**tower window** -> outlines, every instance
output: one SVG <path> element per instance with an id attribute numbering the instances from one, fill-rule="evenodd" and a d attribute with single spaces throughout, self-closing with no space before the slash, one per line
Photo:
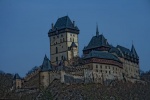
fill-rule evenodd
<path id="1" fill-rule="evenodd" d="M 52 38 L 55 39 L 55 37 Z"/>
<path id="2" fill-rule="evenodd" d="M 98 65 L 96 65 L 96 68 L 98 68 Z"/>
<path id="3" fill-rule="evenodd" d="M 59 38 L 59 36 L 56 37 Z"/>
<path id="4" fill-rule="evenodd" d="M 61 58 L 63 61 L 63 56 Z"/>
<path id="5" fill-rule="evenodd" d="M 63 35 L 60 36 L 63 37 Z"/>
<path id="6" fill-rule="evenodd" d="M 71 41 L 72 41 L 71 37 L 70 40 Z"/>
<path id="7" fill-rule="evenodd" d="M 58 53 L 58 48 L 56 46 L 56 53 Z"/>
<path id="8" fill-rule="evenodd" d="M 60 42 L 62 42 L 62 39 L 60 39 Z"/>
<path id="9" fill-rule="evenodd" d="M 63 43 L 65 41 L 64 37 L 63 39 Z"/>
<path id="10" fill-rule="evenodd" d="M 58 65 L 58 57 L 56 57 L 56 61 Z"/>
<path id="11" fill-rule="evenodd" d="M 100 67 L 102 68 L 102 64 Z"/>

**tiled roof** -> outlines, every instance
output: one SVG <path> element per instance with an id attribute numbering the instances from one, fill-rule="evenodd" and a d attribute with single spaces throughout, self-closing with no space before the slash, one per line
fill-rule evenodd
<path id="1" fill-rule="evenodd" d="M 21 78 L 17 72 L 16 74 L 15 74 L 13 79 L 21 79 Z"/>
<path id="2" fill-rule="evenodd" d="M 108 51 L 111 53 L 115 53 L 120 57 L 122 57 L 122 53 L 118 50 L 119 49 L 111 45 L 110 47 L 112 48 Z"/>
<path id="3" fill-rule="evenodd" d="M 117 49 L 118 47 L 122 52 L 124 54 L 125 58 L 130 59 L 132 58 L 130 57 L 138 59 L 138 56 L 135 50 L 134 46 L 132 46 L 131 52 L 129 49 L 119 45 L 117 45 Z"/>
<path id="4" fill-rule="evenodd" d="M 60 30 L 59 29 L 67 28 L 79 30 L 77 26 L 74 26 L 73 22 L 72 22 L 68 16 L 64 16 L 64 17 L 59 18 L 56 23 L 55 22 L 54 29 Z"/>
<path id="5" fill-rule="evenodd" d="M 45 55 L 42 66 L 41 67 L 41 71 L 48 71 L 52 70 L 51 63 L 50 65 L 50 60 L 48 59 L 46 55 Z"/>
<path id="6" fill-rule="evenodd" d="M 109 47 L 109 42 L 108 44 L 107 39 L 104 39 L 106 38 L 102 35 L 104 34 L 98 35 L 97 33 L 97 36 L 93 36 L 88 45 L 89 46 L 84 47 L 83 51 L 84 50 L 90 49 L 103 46 Z"/>
<path id="7" fill-rule="evenodd" d="M 91 58 L 99 58 L 112 60 L 119 61 L 120 63 L 120 61 L 117 56 L 114 55 L 108 52 L 100 51 L 93 51 L 95 50 L 91 51 L 88 55 L 84 57 L 84 59 Z"/>

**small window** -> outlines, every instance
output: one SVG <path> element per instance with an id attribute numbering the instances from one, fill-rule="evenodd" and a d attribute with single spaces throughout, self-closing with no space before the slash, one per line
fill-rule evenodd
<path id="1" fill-rule="evenodd" d="M 96 65 L 96 68 L 98 68 L 98 65 Z"/>
<path id="2" fill-rule="evenodd" d="M 72 39 L 70 38 L 71 43 L 72 41 Z"/>
<path id="3" fill-rule="evenodd" d="M 72 34 L 69 35 L 72 36 Z"/>
<path id="4" fill-rule="evenodd" d="M 62 55 L 61 60 L 63 60 L 63 56 Z"/>
<path id="5" fill-rule="evenodd" d="M 63 46 L 62 47 L 63 49 Z"/>
<path id="6" fill-rule="evenodd" d="M 56 37 L 59 38 L 59 36 Z"/>
<path id="7" fill-rule="evenodd" d="M 58 64 L 58 57 L 56 57 L 56 61 Z"/>
<path id="8" fill-rule="evenodd" d="M 65 41 L 64 37 L 63 39 L 63 43 Z"/>
<path id="9" fill-rule="evenodd" d="M 60 39 L 60 42 L 62 42 L 62 39 Z"/>
<path id="10" fill-rule="evenodd" d="M 102 68 L 102 64 L 100 67 Z"/>
<path id="11" fill-rule="evenodd" d="M 74 33 L 73 36 L 74 37 L 75 37 Z"/>
<path id="12" fill-rule="evenodd" d="M 60 36 L 63 37 L 63 35 Z"/>
<path id="13" fill-rule="evenodd" d="M 104 67 L 107 69 L 107 66 Z"/>
<path id="14" fill-rule="evenodd" d="M 56 46 L 56 53 L 58 53 L 58 48 Z"/>
<path id="15" fill-rule="evenodd" d="M 107 71 L 106 72 L 107 74 Z"/>
<path id="16" fill-rule="evenodd" d="M 52 38 L 55 39 L 55 37 Z"/>

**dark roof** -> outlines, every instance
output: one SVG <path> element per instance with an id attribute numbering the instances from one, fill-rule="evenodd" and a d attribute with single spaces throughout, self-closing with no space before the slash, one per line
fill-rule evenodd
<path id="1" fill-rule="evenodd" d="M 103 46 L 109 47 L 109 42 L 108 44 L 107 39 L 104 39 L 106 38 L 102 35 L 104 34 L 98 35 L 97 33 L 97 36 L 93 36 L 88 45 L 89 46 L 84 47 L 83 51 L 84 50 L 90 49 Z"/>
<path id="2" fill-rule="evenodd" d="M 69 47 L 76 47 L 78 46 L 74 43 L 76 42 L 72 42 L 71 46 Z"/>
<path id="3" fill-rule="evenodd" d="M 13 79 L 21 79 L 21 78 L 17 72 L 16 74 L 15 74 Z"/>
<path id="4" fill-rule="evenodd" d="M 111 53 L 115 53 L 120 57 L 122 57 L 122 54 L 119 50 L 119 49 L 111 45 L 110 47 L 112 48 L 108 51 Z"/>
<path id="5" fill-rule="evenodd" d="M 131 50 L 131 51 L 133 55 L 135 58 L 139 58 L 138 54 L 137 54 L 135 49 L 133 44 Z"/>
<path id="6" fill-rule="evenodd" d="M 117 45 L 117 49 L 118 47 L 122 52 L 123 53 L 125 58 L 129 59 L 134 58 L 139 59 L 134 47 L 135 46 L 132 46 L 131 51 L 129 49 L 119 45 Z"/>
<path id="7" fill-rule="evenodd" d="M 45 55 L 42 66 L 41 67 L 41 71 L 48 71 L 52 70 L 51 63 L 50 65 L 50 60 L 48 59 L 46 55 Z"/>
<path id="8" fill-rule="evenodd" d="M 74 23 L 72 22 L 68 16 L 63 16 L 65 17 L 58 18 L 57 22 L 55 23 L 54 28 L 55 29 L 59 30 L 60 29 L 67 28 L 79 30 L 77 26 L 74 26 Z"/>
<path id="9" fill-rule="evenodd" d="M 119 61 L 120 63 L 120 61 L 117 56 L 114 55 L 108 52 L 100 51 L 93 51 L 95 50 L 91 51 L 88 55 L 84 57 L 84 59 L 91 58 L 99 58 L 111 60 Z"/>
<path id="10" fill-rule="evenodd" d="M 123 54 L 127 54 L 131 55 L 131 53 L 129 49 L 119 45 L 117 45 L 117 49 L 118 47 L 122 52 Z"/>

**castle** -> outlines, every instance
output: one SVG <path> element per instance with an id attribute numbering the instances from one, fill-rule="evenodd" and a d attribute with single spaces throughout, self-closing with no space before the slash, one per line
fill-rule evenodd
<path id="1" fill-rule="evenodd" d="M 95 36 L 92 37 L 88 45 L 83 48 L 83 56 L 79 58 L 79 44 L 78 35 L 80 32 L 79 28 L 75 25 L 75 21 L 71 21 L 69 17 L 65 16 L 60 18 L 56 21 L 55 26 L 52 22 L 51 28 L 48 33 L 48 35 L 50 42 L 50 60 L 48 59 L 46 55 L 45 56 L 43 62 L 41 66 L 35 68 L 29 73 L 28 73 L 26 77 L 22 79 L 17 73 L 14 77 L 13 86 L 14 89 L 18 88 L 37 87 L 35 88 L 44 87 L 44 88 L 48 87 L 51 82 L 56 79 L 61 81 L 59 82 L 67 84 L 92 83 L 100 83 L 102 84 L 110 82 L 113 80 L 124 80 L 131 81 L 135 82 L 135 81 L 139 80 L 139 58 L 138 54 L 137 54 L 133 44 L 132 45 L 131 49 L 126 48 L 122 46 L 118 45 L 115 47 L 109 44 L 107 40 L 103 35 L 104 34 L 99 34 L 98 26 L 96 27 L 96 31 Z M 34 81 L 38 84 L 34 84 L 26 85 L 30 83 L 31 82 L 29 81 Z"/>

